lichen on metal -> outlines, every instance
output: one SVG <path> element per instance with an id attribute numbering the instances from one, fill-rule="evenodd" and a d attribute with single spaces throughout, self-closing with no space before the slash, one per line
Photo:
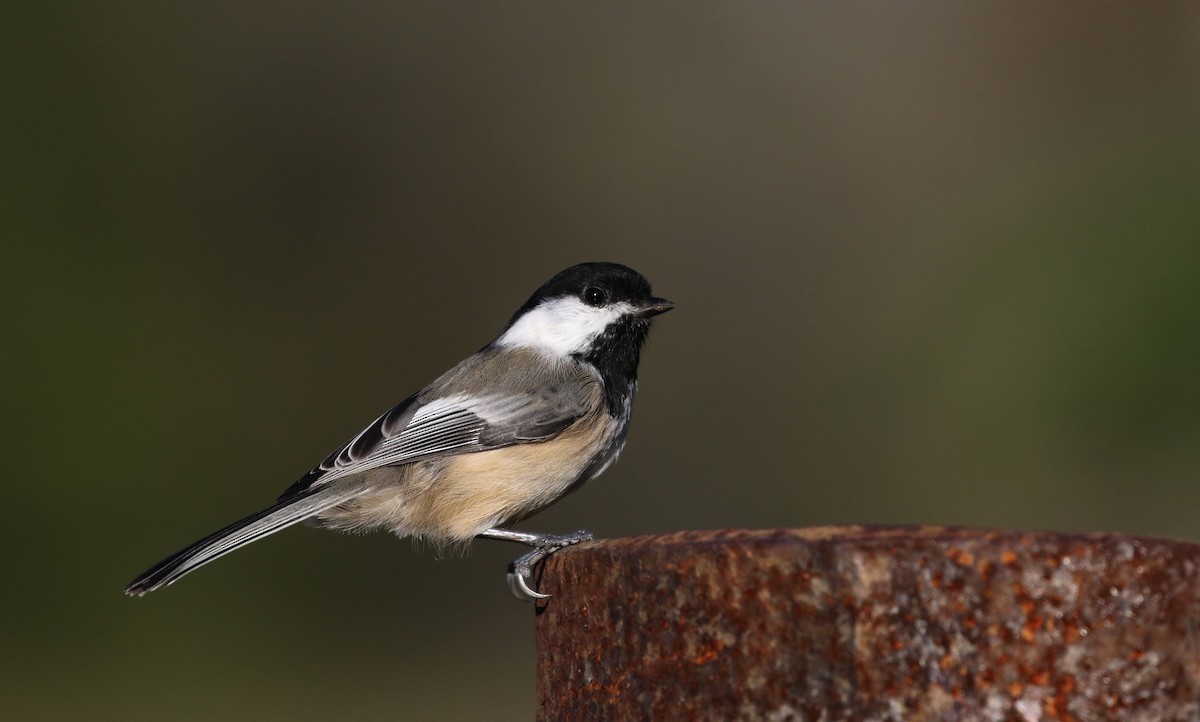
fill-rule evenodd
<path id="1" fill-rule="evenodd" d="M 816 529 L 694 532 L 593 542 L 560 552 L 547 561 L 540 583 L 553 597 L 538 608 L 538 720 L 567 722 L 579 720 L 909 721 L 938 720 L 1167 722 L 1200 718 L 1200 544 L 1109 534 L 1076 535 L 918 527 L 829 527 Z"/>

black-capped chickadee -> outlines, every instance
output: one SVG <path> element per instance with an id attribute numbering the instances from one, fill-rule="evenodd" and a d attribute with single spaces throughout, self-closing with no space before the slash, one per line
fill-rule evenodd
<path id="1" fill-rule="evenodd" d="M 309 520 L 339 531 L 385 529 L 401 537 L 421 537 L 439 545 L 465 542 L 478 537 L 520 542 L 534 548 L 510 564 L 509 587 L 519 599 L 546 598 L 528 585 L 534 566 L 553 551 L 592 537 L 585 531 L 563 536 L 510 530 L 507 526 L 540 510 L 604 471 L 616 458 L 625 443 L 635 390 L 639 355 L 653 316 L 673 309 L 674 303 L 652 295 L 649 282 L 633 269 L 613 263 L 585 263 L 562 271 L 536 291 L 492 342 L 384 414 L 286 490 L 274 505 L 225 527 L 159 562 L 131 582 L 125 592 L 138 596 L 167 585 L 220 556 L 298 522 Z"/>

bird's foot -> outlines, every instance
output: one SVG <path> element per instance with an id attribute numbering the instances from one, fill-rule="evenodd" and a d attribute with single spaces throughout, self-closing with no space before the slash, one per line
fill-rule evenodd
<path id="1" fill-rule="evenodd" d="M 524 541 L 534 546 L 532 550 L 511 562 L 508 568 L 507 581 L 510 592 L 520 601 L 535 602 L 539 600 L 548 599 L 551 595 L 538 592 L 530 586 L 534 569 L 537 564 L 555 552 L 569 546 L 594 539 L 593 535 L 588 531 L 580 530 L 567 535 L 537 534 Z"/>

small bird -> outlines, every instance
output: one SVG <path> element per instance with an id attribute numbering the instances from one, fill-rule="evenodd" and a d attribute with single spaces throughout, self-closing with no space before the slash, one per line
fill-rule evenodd
<path id="1" fill-rule="evenodd" d="M 587 531 L 558 535 L 513 530 L 510 525 L 534 514 L 601 473 L 613 463 L 625 444 L 636 387 L 639 356 L 653 317 L 674 308 L 673 302 L 652 295 L 650 283 L 638 272 L 616 263 L 585 263 L 563 270 L 543 285 L 516 312 L 498 337 L 415 394 L 387 411 L 287 489 L 273 505 L 233 523 L 162 560 L 134 579 L 124 592 L 139 596 L 170 584 L 220 556 L 303 520 L 336 530 L 387 530 L 401 537 L 419 537 L 440 546 L 466 543 L 477 537 L 519 542 L 534 548 L 509 564 L 508 586 L 516 598 L 531 601 L 548 597 L 529 586 L 534 566 L 555 550 L 593 538 Z"/>

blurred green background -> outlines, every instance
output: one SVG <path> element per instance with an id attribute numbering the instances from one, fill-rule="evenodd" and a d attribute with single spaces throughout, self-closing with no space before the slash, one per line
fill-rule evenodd
<path id="1" fill-rule="evenodd" d="M 1200 539 L 1200 142 L 1200 13 L 1193 4 L 887 3 L 38 3 L 8 10 L 1 46 L 4 90 L 2 187 L 4 256 L 6 502 L 0 716 L 6 719 L 532 719 L 533 611 L 508 599 L 502 573 L 516 546 L 476 542 L 469 558 L 440 559 L 386 535 L 355 537 L 297 528 L 252 546 L 144 600 L 122 597 L 123 584 L 157 558 L 264 504 L 377 414 L 489 340 L 538 283 L 579 260 L 616 260 L 641 270 L 680 307 L 657 324 L 642 363 L 642 391 L 628 450 L 603 479 L 523 526 L 615 536 L 692 528 L 798 526 L 854 522 L 1119 531 Z"/>

